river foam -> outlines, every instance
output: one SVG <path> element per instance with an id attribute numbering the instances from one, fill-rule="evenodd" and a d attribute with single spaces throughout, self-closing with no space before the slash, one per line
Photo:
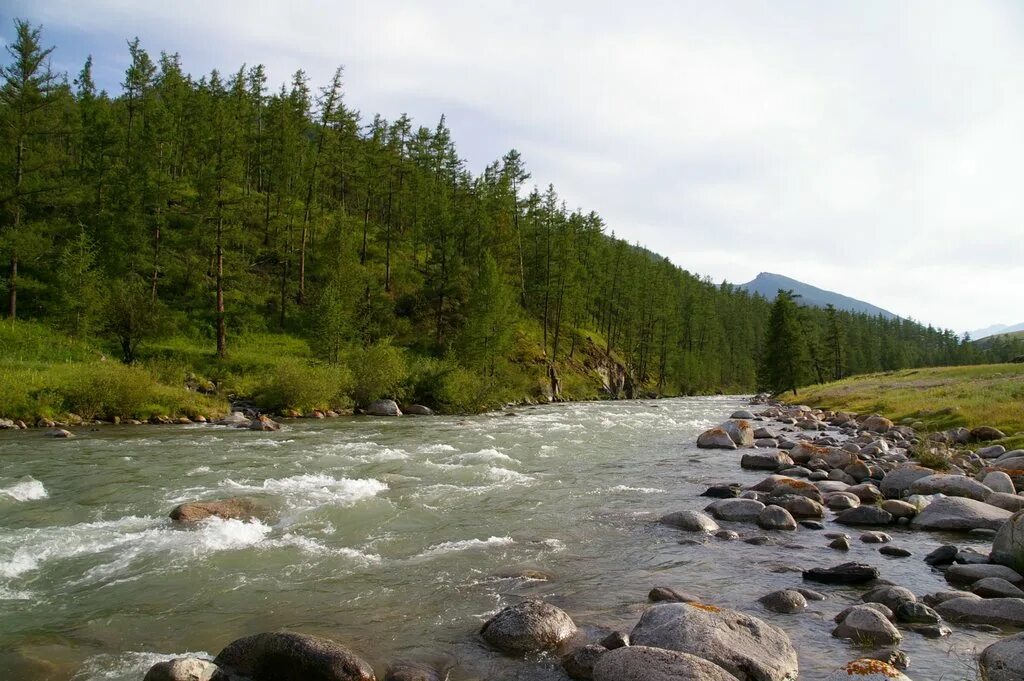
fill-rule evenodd
<path id="1" fill-rule="evenodd" d="M 47 498 L 49 495 L 42 482 L 35 479 L 30 476 L 26 476 L 17 482 L 7 487 L 0 488 L 0 498 L 6 497 L 6 498 L 21 502 L 38 500 Z"/>

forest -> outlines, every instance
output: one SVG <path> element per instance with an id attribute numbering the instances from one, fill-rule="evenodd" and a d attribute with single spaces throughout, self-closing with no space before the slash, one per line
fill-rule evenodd
<path id="1" fill-rule="evenodd" d="M 515 149 L 476 172 L 460 156 L 444 117 L 429 126 L 363 114 L 346 100 L 342 68 L 325 84 L 315 84 L 300 70 L 278 87 L 260 64 L 192 76 L 177 54 L 150 55 L 137 39 L 127 42 L 128 65 L 117 93 L 97 89 L 90 57 L 76 74 L 55 73 L 41 28 L 16 21 L 0 83 L 0 252 L 5 313 L 0 391 L 8 415 L 28 418 L 76 409 L 97 417 L 211 409 L 209 401 L 161 402 L 156 386 L 183 386 L 216 400 L 247 399 L 269 408 L 302 410 L 357 405 L 385 396 L 445 411 L 477 411 L 516 401 L 753 391 L 757 386 L 772 302 L 702 277 L 622 238 L 593 211 L 567 206 L 552 185 L 534 187 L 525 161 Z M 802 382 L 817 382 L 859 373 L 923 366 L 1005 361 L 947 331 L 909 321 L 797 306 Z M 149 385 L 133 403 L 109 395 L 81 396 L 97 384 L 124 393 L 136 380 Z"/>

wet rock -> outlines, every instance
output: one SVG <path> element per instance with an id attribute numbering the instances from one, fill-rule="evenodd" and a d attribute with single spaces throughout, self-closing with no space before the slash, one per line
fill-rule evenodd
<path id="1" fill-rule="evenodd" d="M 776 530 L 791 531 L 797 529 L 797 523 L 791 514 L 785 509 L 779 506 L 770 505 L 765 507 L 759 514 L 757 522 L 758 526 L 767 530 Z"/>
<path id="2" fill-rule="evenodd" d="M 923 603 L 909 601 L 905 601 L 900 603 L 894 610 L 895 618 L 901 622 L 917 624 L 932 624 L 940 622 L 941 618 L 936 611 Z"/>
<path id="3" fill-rule="evenodd" d="M 833 622 L 840 623 L 852 612 L 854 608 L 859 608 L 866 607 L 875 610 L 887 619 L 891 620 L 894 619 L 894 614 L 890 608 L 883 604 L 873 602 L 863 603 L 864 604 L 850 606 L 844 609 L 833 618 Z"/>
<path id="4" fill-rule="evenodd" d="M 924 495 L 939 494 L 954 497 L 962 497 L 982 501 L 994 491 L 982 483 L 963 475 L 935 474 L 920 478 L 911 483 L 909 490 L 912 494 L 920 494 Z"/>
<path id="5" fill-rule="evenodd" d="M 430 416 L 434 415 L 434 411 L 428 407 L 418 404 L 405 405 L 407 406 L 402 410 L 406 415 L 421 416 Z"/>
<path id="6" fill-rule="evenodd" d="M 774 612 L 786 614 L 790 614 L 803 611 L 807 608 L 807 599 L 799 592 L 795 590 L 786 589 L 773 592 L 761 597 L 759 601 L 765 608 Z"/>
<path id="7" fill-rule="evenodd" d="M 838 638 L 851 639 L 860 644 L 871 644 L 873 645 L 898 643 L 902 638 L 900 632 L 888 619 L 876 610 L 863 606 L 854 606 L 846 616 L 833 631 L 832 635 Z"/>
<path id="8" fill-rule="evenodd" d="M 214 660 L 214 664 L 231 672 L 248 677 L 254 681 L 374 681 L 375 677 L 372 667 L 345 647 L 332 640 L 310 635 L 284 631 L 258 634 L 235 640 L 222 650 Z"/>
<path id="9" fill-rule="evenodd" d="M 1004 579 L 1012 584 L 1019 586 L 1024 583 L 1024 577 L 1009 567 L 998 564 L 955 564 L 946 569 L 945 576 L 950 583 L 961 585 L 971 584 L 986 577 L 996 577 Z"/>
<path id="10" fill-rule="evenodd" d="M 1003 578 L 997 577 L 986 577 L 975 582 L 969 587 L 972 592 L 983 598 L 999 598 L 1003 597 L 1020 598 L 1024 598 L 1024 591 Z"/>
<path id="11" fill-rule="evenodd" d="M 741 467 L 746 469 L 759 470 L 776 470 L 783 467 L 792 465 L 793 461 L 788 455 L 781 451 L 775 452 L 759 452 L 744 454 L 741 460 Z"/>
<path id="12" fill-rule="evenodd" d="M 907 493 L 911 484 L 918 479 L 935 474 L 934 470 L 914 464 L 904 464 L 887 473 L 879 488 L 884 497 L 898 499 Z"/>
<path id="13" fill-rule="evenodd" d="M 982 481 L 982 484 L 990 489 L 994 492 L 1004 493 L 1012 495 L 1016 494 L 1015 486 L 1012 480 L 1008 474 L 1002 471 L 992 471 L 987 474 Z"/>
<path id="14" fill-rule="evenodd" d="M 743 539 L 743 542 L 748 544 L 760 546 L 773 544 L 774 542 L 770 537 L 764 536 L 754 536 Z"/>
<path id="15" fill-rule="evenodd" d="M 824 501 L 822 493 L 815 485 L 805 481 L 788 478 L 782 478 L 776 480 L 771 487 L 770 492 L 771 496 L 778 497 L 789 497 L 793 496 L 804 497 L 814 501 L 819 504 Z"/>
<path id="16" fill-rule="evenodd" d="M 948 600 L 959 598 L 965 598 L 980 599 L 981 597 L 975 594 L 957 590 L 953 591 L 941 591 L 926 595 L 920 601 L 934 608 L 939 604 Z"/>
<path id="17" fill-rule="evenodd" d="M 913 555 L 911 551 L 897 546 L 890 546 L 882 546 L 879 550 L 880 554 L 892 557 L 903 558 L 910 557 Z"/>
<path id="18" fill-rule="evenodd" d="M 862 600 L 866 603 L 881 603 L 894 612 L 901 603 L 910 602 L 916 602 L 916 597 L 913 592 L 906 588 L 894 585 L 883 585 L 872 589 L 862 595 Z"/>
<path id="19" fill-rule="evenodd" d="M 910 665 L 909 659 L 906 653 L 896 648 L 883 648 L 877 650 L 865 653 L 863 659 L 877 660 L 885 663 L 897 669 L 908 669 Z M 896 679 L 896 681 L 900 681 L 899 677 L 890 677 Z"/>
<path id="20" fill-rule="evenodd" d="M 831 510 L 839 512 L 859 507 L 861 502 L 857 496 L 851 493 L 845 492 L 836 492 L 828 495 L 825 504 Z"/>
<path id="21" fill-rule="evenodd" d="M 1024 633 L 1019 633 L 991 644 L 982 651 L 978 661 L 982 681 L 1021 681 L 1024 665 Z"/>
<path id="22" fill-rule="evenodd" d="M 653 602 L 678 602 L 682 603 L 699 602 L 699 597 L 686 592 L 681 592 L 669 587 L 655 587 L 648 593 L 648 599 Z"/>
<path id="23" fill-rule="evenodd" d="M 708 505 L 705 509 L 715 518 L 719 520 L 745 522 L 755 521 L 765 507 L 764 503 L 751 499 L 723 499 Z"/>
<path id="24" fill-rule="evenodd" d="M 824 517 L 825 513 L 825 508 L 819 503 L 809 498 L 802 496 L 788 496 L 784 497 L 771 497 L 770 504 L 784 508 L 796 519 L 819 519 Z"/>
<path id="25" fill-rule="evenodd" d="M 547 570 L 524 566 L 520 566 L 501 569 L 495 572 L 493 576 L 503 579 L 519 579 L 535 581 L 550 581 L 556 578 L 555 573 Z"/>
<path id="26" fill-rule="evenodd" d="M 848 681 L 852 679 L 859 681 L 912 681 L 893 666 L 883 661 L 870 658 L 860 658 L 844 665 L 827 676 L 823 681 Z"/>
<path id="27" fill-rule="evenodd" d="M 722 423 L 720 427 L 726 432 L 737 446 L 742 447 L 752 447 L 754 440 L 753 428 L 749 421 L 742 419 L 730 420 Z"/>
<path id="28" fill-rule="evenodd" d="M 721 530 L 713 535 L 717 538 L 729 541 L 735 540 L 739 539 L 739 535 L 737 532 L 730 530 Z"/>
<path id="29" fill-rule="evenodd" d="M 756 438 L 754 441 L 754 447 L 758 448 L 777 449 L 779 444 L 777 440 L 773 438 Z"/>
<path id="30" fill-rule="evenodd" d="M 260 416 L 252 420 L 248 426 L 249 430 L 260 431 L 276 431 L 280 430 L 281 426 L 266 415 L 260 415 Z"/>
<path id="31" fill-rule="evenodd" d="M 963 622 L 975 624 L 990 624 L 998 626 L 1009 626 L 1020 627 L 1024 626 L 1024 599 L 1016 598 L 992 598 L 986 599 L 965 597 L 947 600 L 935 606 L 936 611 L 944 618 L 951 622 Z"/>
<path id="32" fill-rule="evenodd" d="M 895 518 L 911 518 L 917 514 L 918 510 L 914 505 L 901 500 L 888 499 L 883 501 L 880 506 L 884 510 L 890 513 Z"/>
<path id="33" fill-rule="evenodd" d="M 943 545 L 932 551 L 924 558 L 924 562 L 929 565 L 935 566 L 948 565 L 953 563 L 956 556 L 959 551 L 958 547 L 951 545 Z"/>
<path id="34" fill-rule="evenodd" d="M 887 533 L 876 531 L 869 531 L 871 532 L 866 532 L 860 535 L 861 542 L 869 544 L 877 544 L 888 543 L 892 541 L 892 537 Z"/>
<path id="35" fill-rule="evenodd" d="M 859 507 L 843 511 L 837 515 L 835 522 L 846 525 L 857 526 L 888 525 L 893 522 L 893 516 L 889 513 L 875 506 L 859 506 Z"/>
<path id="36" fill-rule="evenodd" d="M 840 536 L 833 540 L 828 544 L 829 548 L 837 550 L 846 551 L 850 550 L 851 546 L 850 539 L 844 536 Z"/>
<path id="37" fill-rule="evenodd" d="M 226 520 L 231 519 L 244 520 L 263 519 L 267 517 L 269 509 L 262 503 L 256 500 L 244 497 L 238 497 L 219 500 L 200 502 L 186 502 L 172 509 L 169 516 L 175 522 L 185 524 L 195 523 L 210 517 L 215 516 Z"/>
<path id="38" fill-rule="evenodd" d="M 602 646 L 598 645 L 586 645 L 563 657 L 561 661 L 562 667 L 571 678 L 576 679 L 588 680 L 593 678 L 593 670 L 600 657 L 609 651 Z"/>
<path id="39" fill-rule="evenodd" d="M 877 569 L 863 563 L 850 562 L 828 568 L 815 568 L 803 571 L 802 575 L 805 580 L 831 584 L 862 584 L 878 578 L 879 574 Z"/>
<path id="40" fill-rule="evenodd" d="M 992 561 L 1006 567 L 1011 568 L 1024 574 L 1024 511 L 1018 511 L 1001 527 L 993 541 L 991 556 Z"/>
<path id="41" fill-rule="evenodd" d="M 391 417 L 398 416 L 402 416 L 402 412 L 396 402 L 390 399 L 382 399 L 373 401 L 364 409 L 364 413 L 371 416 L 387 416 Z"/>
<path id="42" fill-rule="evenodd" d="M 950 628 L 940 623 L 933 623 L 929 624 L 908 624 L 909 628 L 913 631 L 927 638 L 942 638 L 951 635 L 952 631 Z"/>
<path id="43" fill-rule="evenodd" d="M 615 631 L 610 634 L 600 641 L 600 645 L 609 650 L 613 650 L 630 645 L 630 643 L 628 635 L 618 631 Z"/>
<path id="44" fill-rule="evenodd" d="M 631 646 L 607 652 L 599 658 L 593 669 L 593 681 L 736 681 L 736 677 L 721 667 L 709 661 L 687 653 L 644 646 Z"/>
<path id="45" fill-rule="evenodd" d="M 798 521 L 800 525 L 808 529 L 815 530 L 824 530 L 824 524 L 816 520 L 802 519 Z"/>
<path id="46" fill-rule="evenodd" d="M 393 664 L 388 667 L 383 681 L 445 681 L 446 674 L 431 666 L 423 663 L 401 661 Z"/>
<path id="47" fill-rule="evenodd" d="M 632 646 L 623 650 L 636 650 L 635 646 L 648 646 L 692 654 L 718 665 L 737 678 L 753 681 L 795 681 L 798 668 L 797 655 L 787 635 L 782 630 L 759 619 L 739 612 L 700 604 L 673 604 L 654 605 L 647 609 L 630 635 Z"/>
<path id="48" fill-rule="evenodd" d="M 660 519 L 660 523 L 680 529 L 688 531 L 713 533 L 718 531 L 720 527 L 711 517 L 704 513 L 699 511 L 684 510 L 667 514 Z"/>
<path id="49" fill-rule="evenodd" d="M 913 528 L 931 530 L 957 530 L 966 531 L 977 528 L 998 529 L 1012 515 L 1007 511 L 976 500 L 959 497 L 941 497 L 932 502 L 914 518 L 911 524 Z"/>
<path id="50" fill-rule="evenodd" d="M 210 681 L 218 669 L 211 661 L 184 657 L 160 662 L 151 667 L 145 676 L 143 681 Z"/>
<path id="51" fill-rule="evenodd" d="M 727 431 L 720 427 L 715 427 L 704 432 L 698 437 L 697 444 L 698 448 L 704 448 L 737 449 L 737 445 Z"/>
<path id="52" fill-rule="evenodd" d="M 958 551 L 953 563 L 960 564 L 986 564 L 990 562 L 988 555 L 978 552 L 975 548 L 968 547 Z M 973 530 L 968 533 L 974 535 L 979 532 L 991 532 L 987 530 Z"/>
<path id="53" fill-rule="evenodd" d="M 222 425 L 236 427 L 249 427 L 250 420 L 241 411 L 235 411 L 229 415 L 215 422 L 218 425 Z"/>
<path id="54" fill-rule="evenodd" d="M 734 419 L 751 420 L 755 418 L 754 414 L 748 410 L 736 410 L 730 417 L 730 419 Z"/>
<path id="55" fill-rule="evenodd" d="M 570 616 L 560 609 L 543 601 L 530 599 L 505 608 L 483 625 L 480 631 L 483 638 L 494 647 L 507 652 L 538 652 L 556 647 L 576 633 L 576 627 Z"/>
<path id="56" fill-rule="evenodd" d="M 853 485 L 847 488 L 847 492 L 856 495 L 862 504 L 879 504 L 885 497 L 876 485 L 869 483 L 860 483 L 862 484 Z"/>
<path id="57" fill-rule="evenodd" d="M 710 487 L 701 494 L 701 496 L 716 498 L 734 498 L 739 497 L 742 492 L 742 488 L 737 484 L 731 484 L 729 485 L 714 485 Z"/>
<path id="58" fill-rule="evenodd" d="M 58 428 L 47 431 L 47 432 L 43 434 L 47 437 L 59 439 L 66 439 L 75 438 L 74 434 L 67 430 Z"/>

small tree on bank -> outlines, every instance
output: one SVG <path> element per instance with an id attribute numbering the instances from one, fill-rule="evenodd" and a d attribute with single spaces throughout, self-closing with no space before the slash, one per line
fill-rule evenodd
<path id="1" fill-rule="evenodd" d="M 765 343 L 758 371 L 759 389 L 779 393 L 791 390 L 796 396 L 798 386 L 804 383 L 807 370 L 807 348 L 793 292 L 780 290 L 774 302 L 768 319 Z"/>

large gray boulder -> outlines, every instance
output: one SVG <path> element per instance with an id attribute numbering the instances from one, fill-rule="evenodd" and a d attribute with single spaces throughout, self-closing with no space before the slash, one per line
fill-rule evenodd
<path id="1" fill-rule="evenodd" d="M 559 608 L 542 601 L 530 599 L 505 608 L 484 624 L 480 632 L 484 639 L 494 647 L 507 652 L 538 652 L 555 648 L 577 632 L 576 626 L 570 616 Z"/>
<path id="2" fill-rule="evenodd" d="M 910 484 L 909 491 L 913 494 L 931 495 L 939 493 L 954 497 L 963 497 L 981 501 L 994 491 L 984 484 L 972 478 L 963 475 L 935 474 L 917 479 Z"/>
<path id="3" fill-rule="evenodd" d="M 889 525 L 894 521 L 892 514 L 876 506 L 870 505 L 862 505 L 857 507 L 848 509 L 839 513 L 835 519 L 835 522 L 846 525 L 857 526 L 866 526 Z"/>
<path id="4" fill-rule="evenodd" d="M 365 414 L 373 416 L 403 416 L 398 404 L 394 400 L 388 399 L 382 399 L 371 402 L 364 410 Z"/>
<path id="5" fill-rule="evenodd" d="M 661 517 L 660 523 L 688 531 L 714 533 L 720 529 L 719 525 L 708 515 L 700 511 L 686 510 L 669 513 Z"/>
<path id="6" fill-rule="evenodd" d="M 796 530 L 797 526 L 796 520 L 793 517 L 786 509 L 779 506 L 769 505 L 764 508 L 759 514 L 757 521 L 758 526 L 767 530 L 780 530 L 789 531 Z"/>
<path id="7" fill-rule="evenodd" d="M 773 592 L 766 595 L 757 600 L 767 609 L 779 613 L 790 614 L 803 611 L 807 608 L 807 598 L 801 593 L 793 589 L 786 589 Z"/>
<path id="8" fill-rule="evenodd" d="M 974 624 L 989 624 L 999 626 L 1007 626 L 1024 627 L 1024 599 L 1016 598 L 992 598 L 986 599 L 965 597 L 947 600 L 935 606 L 936 611 L 944 618 L 951 622 L 960 622 Z"/>
<path id="9" fill-rule="evenodd" d="M 916 480 L 928 476 L 933 475 L 936 471 L 914 464 L 907 463 L 897 467 L 886 474 L 879 487 L 880 491 L 885 497 L 898 499 L 907 493 L 911 484 Z"/>
<path id="10" fill-rule="evenodd" d="M 928 504 L 911 522 L 912 527 L 919 529 L 934 530 L 954 530 L 967 531 L 975 529 L 983 529 L 998 530 L 1011 515 L 1009 511 L 976 500 L 959 497 L 942 497 Z"/>
<path id="11" fill-rule="evenodd" d="M 730 420 L 722 423 L 720 427 L 726 432 L 737 446 L 742 447 L 752 447 L 754 443 L 754 430 L 749 421 L 742 419 L 737 420 Z"/>
<path id="12" fill-rule="evenodd" d="M 1012 515 L 998 531 L 993 541 L 991 556 L 991 561 L 1010 568 L 1024 575 L 1024 511 L 1018 511 Z"/>
<path id="13" fill-rule="evenodd" d="M 981 482 L 994 492 L 1006 493 L 1011 495 L 1016 494 L 1015 486 L 1012 480 L 1008 474 L 1002 471 L 992 471 L 987 474 Z"/>
<path id="14" fill-rule="evenodd" d="M 143 681 L 209 681 L 218 669 L 212 662 L 196 658 L 190 658 L 184 657 L 160 662 L 151 667 L 145 676 Z"/>
<path id="15" fill-rule="evenodd" d="M 1024 676 L 1024 633 L 1019 633 L 991 644 L 983 650 L 979 658 L 979 666 L 982 681 L 1020 681 Z"/>
<path id="16" fill-rule="evenodd" d="M 911 679 L 889 664 L 880 660 L 869 658 L 862 658 L 847 663 L 827 676 L 823 681 L 911 681 Z"/>
<path id="17" fill-rule="evenodd" d="M 779 451 L 773 452 L 760 452 L 744 454 L 741 460 L 740 464 L 742 468 L 756 470 L 777 470 L 781 468 L 793 465 L 793 461 L 785 452 Z"/>
<path id="18" fill-rule="evenodd" d="M 337 642 L 320 637 L 292 632 L 281 631 L 256 634 L 233 641 L 216 656 L 214 664 L 230 672 L 247 677 L 253 681 L 375 681 L 374 671 L 370 665 Z"/>
<path id="19" fill-rule="evenodd" d="M 737 445 L 727 431 L 720 427 L 715 427 L 703 432 L 698 436 L 697 445 L 700 448 L 707 448 L 712 449 L 716 448 L 725 449 L 737 449 Z"/>
<path id="20" fill-rule="evenodd" d="M 765 504 L 757 500 L 740 498 L 734 499 L 723 499 L 709 504 L 705 509 L 714 517 L 719 520 L 730 521 L 749 522 L 757 520 L 761 512 L 765 508 Z"/>
<path id="21" fill-rule="evenodd" d="M 982 563 L 978 564 L 955 564 L 946 569 L 945 576 L 947 580 L 954 584 L 964 585 L 971 584 L 981 579 L 992 577 L 1004 579 L 1014 585 L 1024 584 L 1024 577 L 1019 573 L 1006 565 Z"/>
<path id="22" fill-rule="evenodd" d="M 1024 496 L 1001 492 L 994 492 L 987 497 L 985 502 L 991 505 L 1014 513 L 1024 510 Z"/>
<path id="23" fill-rule="evenodd" d="M 593 668 L 593 681 L 736 681 L 737 678 L 721 667 L 709 661 L 687 653 L 646 646 L 629 646 L 610 651 L 600 656 Z"/>
<path id="24" fill-rule="evenodd" d="M 666 603 L 648 608 L 630 635 L 631 644 L 638 646 L 648 646 L 692 654 L 715 663 L 739 679 L 754 681 L 793 681 L 797 678 L 798 662 L 796 653 L 789 638 L 784 631 L 759 619 L 739 612 L 697 603 Z"/>
<path id="25" fill-rule="evenodd" d="M 851 639 L 860 644 L 884 645 L 897 643 L 903 638 L 898 629 L 881 613 L 877 609 L 864 606 L 853 606 L 832 633 L 833 637 Z"/>

